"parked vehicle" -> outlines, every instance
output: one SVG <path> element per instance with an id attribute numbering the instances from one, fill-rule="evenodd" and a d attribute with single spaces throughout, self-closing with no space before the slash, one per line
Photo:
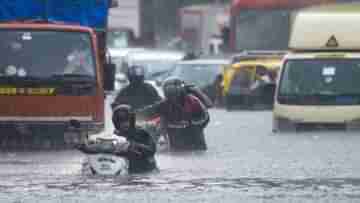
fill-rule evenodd
<path id="1" fill-rule="evenodd" d="M 291 27 L 291 14 L 302 8 L 322 4 L 328 4 L 336 2 L 342 2 L 345 0 L 268 0 L 264 1 L 244 0 L 232 0 L 231 7 L 230 41 L 230 45 L 233 51 L 250 50 L 287 50 L 287 48 Z"/>
<path id="2" fill-rule="evenodd" d="M 0 130 L 4 136 L 0 136 L 2 147 L 20 147 L 63 146 L 67 134 L 91 134 L 101 131 L 104 127 L 104 104 L 105 90 L 112 91 L 114 83 L 114 64 L 109 63 L 105 55 L 106 45 L 107 13 L 110 6 L 110 1 L 86 0 L 95 2 L 90 4 L 83 1 L 66 1 L 50 0 L 46 1 L 28 0 L 12 2 L 5 1 L 0 4 L 0 40 L 0 49 L 3 57 L 0 63 Z M 75 120 L 82 124 L 82 128 L 74 129 L 70 122 Z M 91 15 L 80 15 L 85 13 Z"/>
<path id="3" fill-rule="evenodd" d="M 149 45 L 150 46 L 154 45 L 154 36 L 153 15 L 152 16 L 153 9 L 152 4 L 145 0 L 118 0 L 118 7 L 110 9 L 109 14 L 109 25 L 112 27 L 128 28 L 134 35 L 134 40 L 138 46 L 145 46 Z"/>
<path id="4" fill-rule="evenodd" d="M 223 95 L 225 99 L 225 105 L 226 109 L 230 110 L 237 106 L 243 106 L 241 107 L 251 108 L 262 105 L 272 106 L 273 100 L 272 100 L 274 92 L 277 75 L 279 69 L 285 52 L 272 52 L 266 51 L 264 52 L 249 52 L 234 56 L 232 60 L 232 64 L 226 68 L 223 74 Z"/>
<path id="5" fill-rule="evenodd" d="M 141 65 L 145 67 L 146 71 L 145 80 L 161 82 L 168 77 L 171 72 L 174 68 L 176 63 L 185 59 L 186 57 L 186 53 L 178 51 L 158 50 L 151 49 L 153 50 L 146 50 L 142 51 L 132 52 L 127 55 L 125 60 L 128 66 L 136 64 L 137 65 Z"/>
<path id="6" fill-rule="evenodd" d="M 191 50 L 197 53 L 201 52 L 205 54 L 220 54 L 219 48 L 223 45 L 222 34 L 222 28 L 224 25 L 229 23 L 229 19 L 224 16 L 229 13 L 229 9 L 225 5 L 219 4 L 204 4 L 202 5 L 195 5 L 184 7 L 179 10 L 179 22 L 181 38 L 177 42 L 173 41 L 173 46 L 183 49 L 185 51 L 189 51 Z M 219 22 L 220 17 L 222 17 L 221 22 Z"/>
<path id="7" fill-rule="evenodd" d="M 273 132 L 300 130 L 329 129 L 352 130 L 360 130 L 360 103 L 359 97 L 360 93 L 359 88 L 360 68 L 360 41 L 356 33 L 360 30 L 358 22 L 360 18 L 360 3 L 352 3 L 350 4 L 345 4 L 322 6 L 306 9 L 301 11 L 295 15 L 290 38 L 289 45 L 291 51 L 284 59 L 281 69 L 275 97 L 275 102 L 273 114 Z M 305 34 L 310 37 L 304 37 Z"/>
<path id="8" fill-rule="evenodd" d="M 170 75 L 180 78 L 189 84 L 193 84 L 200 88 L 213 102 L 215 101 L 217 92 L 217 80 L 219 76 L 221 76 L 225 65 L 229 64 L 229 60 L 223 60 L 200 59 L 196 60 L 184 61 L 177 63 L 174 70 Z"/>

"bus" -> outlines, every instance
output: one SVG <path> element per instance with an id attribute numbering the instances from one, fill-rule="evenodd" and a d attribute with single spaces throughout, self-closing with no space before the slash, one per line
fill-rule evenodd
<path id="1" fill-rule="evenodd" d="M 291 19 L 291 13 L 301 8 L 316 5 L 333 3 L 340 0 L 255 0 L 232 0 L 231 6 L 230 23 L 230 42 L 229 46 L 232 51 L 253 50 L 287 50 L 290 31 Z"/>

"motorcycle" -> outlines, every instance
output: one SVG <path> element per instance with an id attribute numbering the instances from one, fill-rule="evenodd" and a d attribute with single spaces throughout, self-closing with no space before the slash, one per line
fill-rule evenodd
<path id="1" fill-rule="evenodd" d="M 118 153 L 121 149 L 122 145 L 126 143 L 125 139 L 123 140 L 117 137 L 111 137 L 107 138 L 101 137 L 103 138 L 97 138 L 94 140 L 80 146 L 76 148 L 87 155 L 85 162 L 83 162 L 82 170 L 83 174 L 91 175 L 110 176 L 125 176 L 129 174 L 129 162 L 126 157 L 122 156 Z"/>

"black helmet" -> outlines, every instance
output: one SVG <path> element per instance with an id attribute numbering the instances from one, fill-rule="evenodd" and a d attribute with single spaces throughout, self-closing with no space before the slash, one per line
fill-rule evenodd
<path id="1" fill-rule="evenodd" d="M 142 66 L 138 65 L 134 65 L 129 67 L 128 66 L 127 72 L 127 76 L 130 83 L 142 83 L 144 81 L 145 75 L 145 68 Z"/>
<path id="2" fill-rule="evenodd" d="M 125 130 L 124 127 L 124 126 L 129 127 L 131 119 L 131 115 L 132 109 L 130 105 L 122 104 L 121 104 L 113 107 L 113 111 L 112 120 L 113 123 L 115 128 L 118 130 Z"/>
<path id="3" fill-rule="evenodd" d="M 163 89 L 165 97 L 169 99 L 174 100 L 178 99 L 184 96 L 186 91 L 185 86 L 185 82 L 179 78 L 175 77 L 171 77 L 171 78 L 166 79 L 163 84 Z"/>

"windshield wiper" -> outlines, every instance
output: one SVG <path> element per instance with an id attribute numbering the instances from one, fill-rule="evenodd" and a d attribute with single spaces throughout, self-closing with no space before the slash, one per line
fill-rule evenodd
<path id="1" fill-rule="evenodd" d="M 89 82 L 94 83 L 96 82 L 96 78 L 93 76 L 81 74 L 54 74 L 50 77 L 53 79 L 66 81 L 75 82 Z"/>
<path id="2" fill-rule="evenodd" d="M 28 76 L 24 77 L 14 76 L 0 76 L 0 81 L 10 83 L 34 83 L 43 82 L 45 79 L 41 77 Z"/>

